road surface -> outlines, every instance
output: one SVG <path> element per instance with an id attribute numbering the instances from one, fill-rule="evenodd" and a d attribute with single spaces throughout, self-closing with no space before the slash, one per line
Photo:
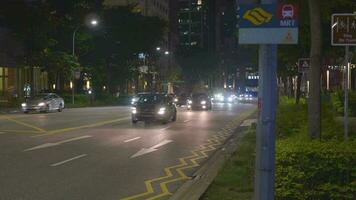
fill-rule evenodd
<path id="1" fill-rule="evenodd" d="M 215 104 L 212 111 L 188 111 L 183 108 L 178 108 L 178 118 L 176 122 L 167 124 L 153 123 L 148 124 L 140 123 L 136 125 L 131 124 L 130 107 L 110 107 L 67 109 L 61 113 L 17 114 L 0 115 L 0 200 L 71 200 L 168 199 L 199 167 L 230 135 L 237 126 L 255 110 L 256 106 L 249 104 Z"/>

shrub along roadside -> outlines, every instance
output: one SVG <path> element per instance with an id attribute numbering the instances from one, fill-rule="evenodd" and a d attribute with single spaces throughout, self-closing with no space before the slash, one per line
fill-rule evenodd
<path id="1" fill-rule="evenodd" d="M 332 106 L 339 116 L 344 114 L 344 91 L 337 91 L 339 92 L 331 93 L 330 95 Z M 349 115 L 353 117 L 356 117 L 356 92 L 352 91 L 350 91 L 349 94 Z"/>
<path id="2" fill-rule="evenodd" d="M 356 199 L 356 141 L 347 142 L 331 141 L 324 142 L 316 141 L 297 141 L 293 139 L 278 140 L 276 151 L 276 199 L 333 199 L 348 199 L 352 200 Z"/>
<path id="3" fill-rule="evenodd" d="M 283 98 L 278 110 L 277 121 L 278 138 L 276 148 L 276 199 L 318 199 L 356 199 L 356 140 L 354 132 L 350 133 L 351 138 L 349 142 L 343 142 L 343 134 L 342 123 L 335 121 L 336 111 L 334 97 L 324 96 L 322 104 L 322 131 L 320 140 L 313 141 L 309 139 L 307 128 L 307 104 L 296 105 Z"/>
<path id="4" fill-rule="evenodd" d="M 308 136 L 307 127 L 307 106 L 304 101 L 299 105 L 295 105 L 293 100 L 286 98 L 281 98 L 278 109 L 277 120 L 277 129 L 278 137 L 276 147 L 276 186 L 275 191 L 276 199 L 285 200 L 301 200 L 308 199 L 321 200 L 328 199 L 332 200 L 345 199 L 356 200 L 356 140 L 355 129 L 350 134 L 350 142 L 344 142 L 342 136 L 342 124 L 335 120 L 336 113 L 331 100 L 327 98 L 323 98 L 322 111 L 322 136 L 321 140 L 310 140 Z M 248 150 L 250 152 L 247 154 L 239 149 L 236 153 L 220 172 L 216 179 L 201 200 L 230 200 L 251 199 L 253 192 L 253 183 L 255 147 L 255 142 L 250 141 Z M 250 155 L 249 159 L 252 165 L 247 165 L 243 159 L 245 155 Z M 244 190 L 245 186 L 249 186 L 248 190 Z M 241 158 L 240 162 L 233 160 Z M 247 137 L 255 134 L 248 133 Z"/>

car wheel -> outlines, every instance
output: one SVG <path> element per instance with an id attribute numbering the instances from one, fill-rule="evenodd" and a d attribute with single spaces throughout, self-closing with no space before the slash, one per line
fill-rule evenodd
<path id="1" fill-rule="evenodd" d="M 24 111 L 25 114 L 28 114 L 30 112 L 28 111 Z"/>
<path id="2" fill-rule="evenodd" d="M 62 112 L 63 108 L 62 104 L 60 104 L 58 110 L 58 112 Z"/>
<path id="3" fill-rule="evenodd" d="M 47 113 L 50 112 L 50 106 L 48 104 L 46 107 L 46 111 Z"/>

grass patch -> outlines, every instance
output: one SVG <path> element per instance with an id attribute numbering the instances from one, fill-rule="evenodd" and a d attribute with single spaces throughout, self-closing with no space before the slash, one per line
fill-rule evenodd
<path id="1" fill-rule="evenodd" d="M 225 164 L 214 181 L 200 200 L 248 200 L 252 199 L 253 193 L 254 170 L 256 133 L 255 129 L 251 129 L 240 141 L 240 145 L 237 150 L 232 156 Z"/>

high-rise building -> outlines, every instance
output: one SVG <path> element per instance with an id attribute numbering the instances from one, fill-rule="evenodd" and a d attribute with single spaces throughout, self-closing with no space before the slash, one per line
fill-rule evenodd
<path id="1" fill-rule="evenodd" d="M 177 4 L 176 14 L 178 17 L 178 24 L 179 46 L 184 47 L 188 47 L 192 48 L 197 47 L 204 48 L 212 51 L 220 49 L 219 47 L 223 41 L 224 18 L 225 11 L 227 3 L 225 2 L 228 0 L 178 0 L 178 6 Z"/>
<path id="2" fill-rule="evenodd" d="M 178 3 L 177 13 L 178 19 L 179 46 L 190 47 L 202 47 L 204 38 L 204 26 L 206 18 L 205 14 L 206 8 L 205 2 L 202 0 L 179 0 Z"/>
<path id="3" fill-rule="evenodd" d="M 164 20 L 168 21 L 169 19 L 169 6 L 170 0 L 105 0 L 103 5 L 110 6 L 119 6 L 136 5 L 136 9 L 140 12 L 145 16 L 157 16 Z"/>

